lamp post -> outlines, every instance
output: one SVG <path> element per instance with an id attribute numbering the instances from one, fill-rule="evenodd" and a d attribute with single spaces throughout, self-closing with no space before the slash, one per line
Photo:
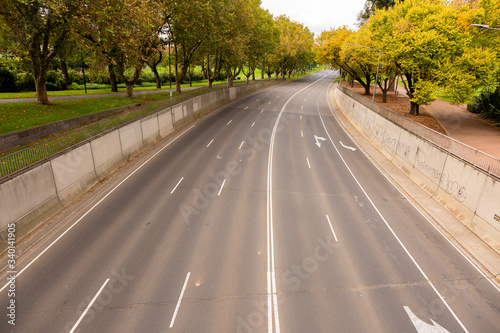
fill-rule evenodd
<path id="1" fill-rule="evenodd" d="M 169 84 L 170 100 L 170 104 L 172 104 L 172 85 L 171 68 L 171 56 L 170 52 L 171 46 L 171 40 L 170 37 L 168 41 L 169 59 Z"/>
<path id="2" fill-rule="evenodd" d="M 379 71 L 380 65 L 381 56 L 382 52 L 381 50 L 371 48 L 363 45 L 347 43 L 346 45 L 357 46 L 361 47 L 366 48 L 375 52 L 379 52 L 379 56 L 378 61 L 377 70 L 375 84 L 374 92 L 372 100 L 374 102 L 378 80 Z"/>
<path id="3" fill-rule="evenodd" d="M 481 29 L 496 30 L 500 30 L 500 28 L 495 28 L 488 26 L 490 25 L 485 25 L 484 22 L 481 24 L 473 24 L 469 25 L 472 27 L 476 27 Z"/>

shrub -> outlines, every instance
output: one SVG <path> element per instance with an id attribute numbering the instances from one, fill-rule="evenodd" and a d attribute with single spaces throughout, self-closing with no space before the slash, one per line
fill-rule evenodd
<path id="1" fill-rule="evenodd" d="M 34 80 L 32 73 L 24 72 L 18 72 L 16 76 L 16 85 L 19 91 L 34 91 L 36 90 Z"/>
<path id="2" fill-rule="evenodd" d="M 55 91 L 60 90 L 58 85 L 54 83 L 48 82 L 46 82 L 46 85 L 47 91 Z"/>
<path id="3" fill-rule="evenodd" d="M 83 74 L 73 69 L 68 69 L 69 76 L 71 80 L 73 83 L 77 83 L 78 85 L 82 85 L 84 82 L 83 78 Z"/>
<path id="4" fill-rule="evenodd" d="M 0 92 L 16 92 L 17 90 L 16 82 L 16 78 L 15 74 L 8 69 L 6 68 L 0 67 Z"/>
<path id="5" fill-rule="evenodd" d="M 62 79 L 62 75 L 60 71 L 49 70 L 47 73 L 47 90 L 51 91 L 60 90 L 64 90 L 68 87 L 67 86 L 66 82 Z M 49 83 L 51 84 L 49 89 Z"/>
<path id="6" fill-rule="evenodd" d="M 496 91 L 489 93 L 484 93 L 474 98 L 474 103 L 470 108 L 472 113 L 479 113 L 479 117 L 485 119 L 491 119 L 500 124 L 500 90 L 497 89 Z"/>
<path id="7" fill-rule="evenodd" d="M 154 75 L 151 71 L 152 70 L 143 70 L 140 75 L 139 80 L 138 78 L 137 84 L 141 84 L 143 82 L 156 82 Z"/>

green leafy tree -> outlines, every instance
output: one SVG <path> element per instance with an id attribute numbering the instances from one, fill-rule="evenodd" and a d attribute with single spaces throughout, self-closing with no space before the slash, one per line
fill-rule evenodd
<path id="1" fill-rule="evenodd" d="M 69 0 L 47 0 L 43 1 L 27 0 L 23 1 L 19 0 L 2 0 L 0 3 L 0 15 L 5 25 L 9 28 L 7 37 L 16 45 L 15 51 L 17 56 L 21 58 L 29 59 L 29 66 L 33 73 L 37 96 L 37 102 L 41 104 L 49 104 L 46 82 L 50 63 L 55 58 L 70 30 L 74 16 L 78 9 L 77 2 Z"/>
<path id="2" fill-rule="evenodd" d="M 314 35 L 309 29 L 302 24 L 291 20 L 286 15 L 282 15 L 275 18 L 276 23 L 280 30 L 280 42 L 278 45 L 276 53 L 277 67 L 283 78 L 288 74 L 299 68 L 309 61 L 314 59 L 313 51 Z"/>
<path id="3" fill-rule="evenodd" d="M 91 47 L 98 50 L 97 55 L 103 63 L 109 65 L 110 71 L 126 84 L 126 91 L 127 97 L 133 97 L 133 87 L 138 79 L 144 64 L 158 49 L 163 42 L 161 35 L 169 18 L 170 12 L 167 2 L 160 0 L 82 0 L 82 6 L 87 10 L 82 10 L 82 15 L 78 18 L 77 29 L 81 36 L 91 43 Z"/>
<path id="4" fill-rule="evenodd" d="M 366 0 L 365 4 L 363 8 L 358 14 L 357 19 L 357 23 L 360 27 L 364 25 L 370 17 L 370 16 L 374 15 L 375 11 L 378 9 L 385 9 L 393 7 L 395 5 L 395 1 L 393 0 Z"/>
<path id="5" fill-rule="evenodd" d="M 259 6 L 254 7 L 255 12 L 254 17 L 255 17 L 253 26 L 249 33 L 249 38 L 245 46 L 246 58 L 246 65 L 243 70 L 243 74 L 246 76 L 248 84 L 250 76 L 254 74 L 258 65 L 266 61 L 267 57 L 275 52 L 277 45 L 279 42 L 279 31 L 276 26 L 272 16 L 268 10 L 264 10 Z"/>
<path id="6" fill-rule="evenodd" d="M 209 32 L 210 32 L 211 18 L 215 14 L 210 2 L 199 0 L 185 0 L 183 1 L 173 2 L 172 15 L 168 23 L 169 27 L 168 33 L 173 43 L 175 70 L 176 92 L 181 93 L 181 84 L 187 74 L 189 69 L 196 58 L 196 54 L 204 42 L 208 41 L 210 37 Z"/>

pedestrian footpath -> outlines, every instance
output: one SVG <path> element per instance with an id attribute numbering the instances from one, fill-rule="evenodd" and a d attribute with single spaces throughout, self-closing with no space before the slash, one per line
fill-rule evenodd
<path id="1" fill-rule="evenodd" d="M 441 123 L 450 137 L 467 145 L 499 159 L 500 159 L 500 130 L 479 118 L 477 114 L 472 113 L 467 110 L 465 105 L 460 106 L 456 106 L 441 100 L 437 100 L 424 107 Z M 398 96 L 407 96 L 404 87 L 398 86 Z"/>

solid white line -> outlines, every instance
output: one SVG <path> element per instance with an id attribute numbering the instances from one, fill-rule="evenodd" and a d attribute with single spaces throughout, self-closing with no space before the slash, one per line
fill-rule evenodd
<path id="1" fill-rule="evenodd" d="M 228 125 L 233 121 L 231 120 L 226 124 Z"/>
<path id="2" fill-rule="evenodd" d="M 407 249 L 389 224 L 368 195 L 351 170 L 333 141 L 328 131 L 321 115 L 319 114 L 320 119 L 326 132 L 328 137 L 334 148 L 346 167 L 349 172 L 363 193 L 382 220 L 411 260 L 431 287 L 459 324 L 465 332 L 469 332 L 468 331 L 460 320 L 430 280 L 414 258 Z"/>
<path id="3" fill-rule="evenodd" d="M 169 328 L 172 328 L 175 322 L 176 317 L 182 301 L 183 295 L 187 286 L 187 284 L 189 280 L 191 272 L 188 272 L 183 286 L 177 303 Z"/>
<path id="4" fill-rule="evenodd" d="M 267 271 L 268 321 L 268 332 L 273 333 L 273 319 L 276 333 L 280 333 L 279 317 L 277 297 L 277 289 L 275 273 L 274 240 L 273 229 L 273 201 L 272 196 L 273 188 L 272 184 L 273 156 L 275 138 L 279 122 L 286 107 L 292 98 L 305 89 L 322 79 L 322 77 L 316 81 L 299 90 L 295 93 L 286 101 L 277 117 L 272 131 L 269 148 L 267 178 L 267 265 L 268 271 Z M 274 317 L 273 317 L 272 312 L 274 312 Z"/>
<path id="5" fill-rule="evenodd" d="M 308 158 L 306 156 L 307 163 L 309 168 L 311 168 L 311 166 Z"/>
<path id="6" fill-rule="evenodd" d="M 224 179 L 220 189 L 218 193 L 218 195 L 219 197 L 221 193 L 223 188 L 226 181 L 226 179 Z"/>
<path id="7" fill-rule="evenodd" d="M 254 121 L 251 126 L 252 127 L 254 127 L 255 123 Z"/>
<path id="8" fill-rule="evenodd" d="M 208 148 L 212 143 L 214 140 L 213 138 L 206 147 Z"/>
<path id="9" fill-rule="evenodd" d="M 500 288 L 492 281 L 491 277 L 489 277 L 457 247 L 449 237 L 448 237 L 436 226 L 422 209 L 416 205 L 406 193 L 402 191 L 398 185 L 396 185 L 394 181 L 387 176 L 385 172 L 380 169 L 364 151 L 360 149 L 360 150 L 372 163 L 383 176 L 398 190 L 417 211 L 439 232 L 443 238 L 447 240 L 455 249 L 458 252 L 487 280 L 496 290 L 500 292 Z M 352 139 L 351 135 L 346 131 L 342 125 L 341 126 L 342 130 Z M 328 101 L 329 106 L 331 110 L 330 102 Z M 331 114 L 333 115 L 333 110 Z"/>
<path id="10" fill-rule="evenodd" d="M 101 287 L 89 304 L 81 315 L 78 320 L 73 327 L 69 333 L 73 333 L 76 329 L 81 321 L 85 316 L 97 298 L 105 287 L 107 283 L 108 283 L 110 279 L 108 278 Z"/>
<path id="11" fill-rule="evenodd" d="M 179 138 L 195 126 L 193 125 L 187 129 L 159 150 L 142 164 L 133 171 L 125 178 L 111 190 L 85 213 L 67 229 L 39 254 L 28 264 L 21 270 L 17 273 L 16 278 L 20 276 L 23 272 L 37 260 L 60 239 L 101 203 L 103 201 L 120 186 L 133 175 L 161 152 L 168 147 Z M 1 293 L 10 283 L 10 282 L 3 286 L 0 290 Z"/>
<path id="12" fill-rule="evenodd" d="M 239 149 L 241 149 L 244 143 L 244 141 L 242 141 L 239 147 Z"/>
<path id="13" fill-rule="evenodd" d="M 336 242 L 338 242 L 338 240 L 335 232 L 332 226 L 330 219 L 328 215 L 326 215 L 326 217 L 328 221 L 329 225 L 334 236 Z"/>
<path id="14" fill-rule="evenodd" d="M 183 179 L 183 177 L 181 177 L 181 178 L 178 182 L 177 184 L 173 189 L 170 194 L 173 194 L 176 189 L 182 181 Z"/>

